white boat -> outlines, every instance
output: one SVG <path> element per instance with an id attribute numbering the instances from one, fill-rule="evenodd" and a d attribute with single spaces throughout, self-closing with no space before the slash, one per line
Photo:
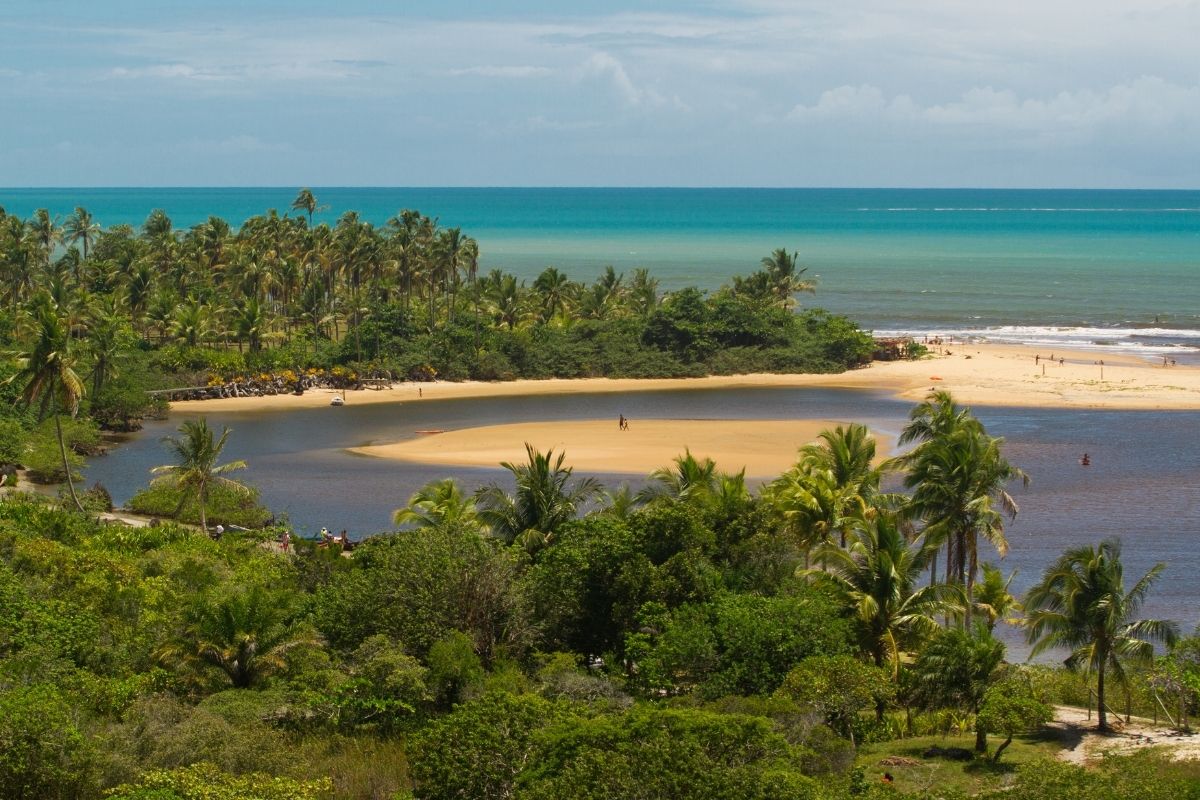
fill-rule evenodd
<path id="1" fill-rule="evenodd" d="M 329 404 L 332 406 L 342 406 L 345 404 L 345 400 L 340 396 L 334 396 Z"/>

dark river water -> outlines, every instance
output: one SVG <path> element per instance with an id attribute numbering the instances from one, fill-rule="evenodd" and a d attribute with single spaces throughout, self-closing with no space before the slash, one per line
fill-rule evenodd
<path id="1" fill-rule="evenodd" d="M 249 468 L 238 475 L 261 489 L 263 503 L 289 519 L 297 533 L 310 536 L 323 527 L 348 530 L 353 538 L 389 530 L 391 515 L 419 487 L 432 480 L 452 475 L 469 490 L 493 481 L 506 483 L 506 471 L 409 464 L 350 454 L 344 448 L 414 438 L 421 429 L 450 429 L 527 421 L 613 418 L 622 413 L 632 419 L 764 419 L 819 418 L 862 422 L 884 434 L 897 435 L 912 405 L 867 391 L 763 388 L 443 400 L 433 403 L 378 404 L 280 412 L 213 413 L 207 416 L 212 427 L 233 429 L 223 458 L 247 460 Z M 1123 538 L 1127 586 L 1159 560 L 1168 565 L 1142 613 L 1175 619 L 1190 633 L 1200 619 L 1197 598 L 1200 581 L 1200 412 L 1079 411 L 974 407 L 991 434 L 1006 437 L 1006 456 L 1032 476 L 1031 487 L 1012 489 L 1022 509 L 1007 531 L 1011 551 L 1003 563 L 1005 571 L 1017 570 L 1013 593 L 1021 594 L 1065 548 L 1116 536 Z M 170 461 L 160 439 L 173 433 L 184 415 L 173 414 L 169 421 L 148 423 L 144 431 L 88 465 L 87 482 L 101 481 L 120 505 L 149 481 L 149 468 Z M 638 476 L 596 474 L 607 486 L 641 482 Z M 1005 634 L 1013 658 L 1027 652 L 1014 631 Z M 1078 458 L 1085 451 L 1091 455 L 1091 467 L 1079 467 Z"/>

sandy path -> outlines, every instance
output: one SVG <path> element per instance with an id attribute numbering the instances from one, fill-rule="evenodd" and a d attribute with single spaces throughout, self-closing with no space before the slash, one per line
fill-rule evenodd
<path id="1" fill-rule="evenodd" d="M 722 471 L 735 472 L 744 468 L 750 477 L 774 477 L 793 465 L 798 447 L 814 441 L 820 432 L 839 423 L 827 420 L 632 420 L 627 431 L 619 431 L 615 419 L 499 425 L 460 429 L 397 443 L 355 448 L 351 451 L 361 454 L 429 464 L 490 467 L 505 461 L 525 463 L 525 442 L 542 451 L 566 452 L 570 465 L 580 470 L 625 473 L 643 475 L 669 464 L 688 447 L 694 456 L 712 458 Z"/>
<path id="2" fill-rule="evenodd" d="M 883 390 L 903 399 L 920 400 L 932 387 L 950 389 L 959 401 L 968 404 L 1031 407 L 1137 409 L 1200 409 L 1200 367 L 1164 367 L 1129 356 L 1099 355 L 1095 353 L 1058 351 L 1054 354 L 1064 363 L 1046 364 L 1045 350 L 1007 345 L 951 345 L 932 357 L 919 361 L 875 363 L 865 368 L 834 375 L 746 375 L 685 379 L 582 379 L 522 380 L 499 383 L 482 382 L 398 384 L 392 389 L 347 392 L 347 404 L 410 402 L 435 402 L 439 399 L 557 394 L 757 387 L 826 387 Z M 267 411 L 328 406 L 335 392 L 318 390 L 300 396 L 286 395 L 178 402 L 171 405 L 174 412 L 207 413 L 219 411 Z M 1103 368 L 1096 362 L 1104 357 Z"/>
<path id="3" fill-rule="evenodd" d="M 1127 725 L 1123 717 L 1109 716 L 1114 732 L 1101 735 L 1096 729 L 1097 722 L 1094 713 L 1089 721 L 1087 710 L 1068 706 L 1055 706 L 1055 720 L 1051 726 L 1062 732 L 1065 748 L 1059 754 L 1059 759 L 1081 765 L 1101 760 L 1105 754 L 1127 754 L 1142 749 L 1159 747 L 1167 749 L 1176 760 L 1200 759 L 1200 733 L 1183 735 L 1170 730 L 1166 723 L 1156 725 L 1153 720 L 1133 716 Z"/>

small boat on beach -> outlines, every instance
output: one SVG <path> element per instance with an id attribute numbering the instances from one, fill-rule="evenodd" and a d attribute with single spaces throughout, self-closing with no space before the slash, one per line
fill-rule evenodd
<path id="1" fill-rule="evenodd" d="M 329 405 L 336 407 L 345 405 L 345 400 L 340 396 L 334 396 L 331 401 Z"/>

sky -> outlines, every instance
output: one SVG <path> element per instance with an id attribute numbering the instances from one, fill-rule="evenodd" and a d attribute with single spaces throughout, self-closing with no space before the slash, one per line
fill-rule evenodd
<path id="1" fill-rule="evenodd" d="M 805 0 L 490 2 L 262 1 L 3 0 L 0 4 L 0 186 L 815 186 L 1199 188 L 1200 179 L 1200 0 L 850 0 L 815 2 Z"/>

